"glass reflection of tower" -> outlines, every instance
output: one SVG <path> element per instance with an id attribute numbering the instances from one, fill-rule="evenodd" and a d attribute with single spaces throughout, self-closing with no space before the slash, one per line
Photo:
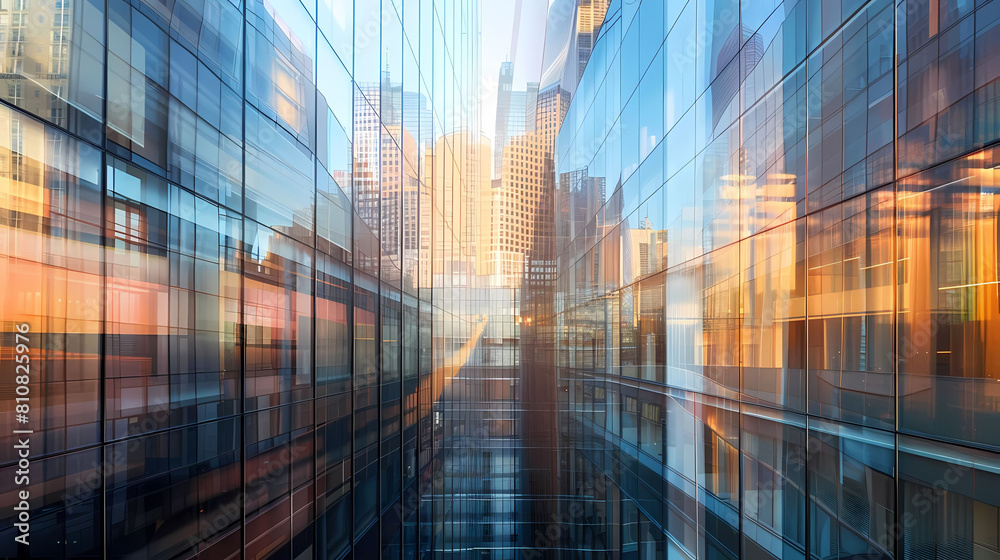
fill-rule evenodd
<path id="1" fill-rule="evenodd" d="M 477 130 L 474 112 L 451 112 L 451 104 L 470 105 L 476 85 L 478 5 L 464 0 L 407 3 L 406 45 L 401 12 L 375 10 L 375 41 L 343 41 L 371 31 L 371 12 L 352 2 L 173 2 L 66 0 L 13 0 L 0 3 L 0 229 L 4 319 L 31 325 L 33 457 L 30 548 L 11 539 L 15 518 L 5 513 L 0 557 L 99 558 L 418 558 L 444 548 L 433 485 L 441 478 L 442 424 L 434 419 L 436 366 L 456 363 L 455 351 L 475 332 L 465 314 L 468 294 L 439 289 L 453 278 L 431 273 L 435 261 L 450 273 L 466 270 L 468 235 L 443 242 L 444 232 L 466 229 L 468 207 L 436 208 L 437 183 L 424 181 L 433 160 L 465 139 L 438 140 L 461 130 Z M 384 55 L 408 85 L 378 83 Z M 0 470 L 9 470 L 19 458 L 2 453 Z M 5 335 L 3 356 L 13 357 L 17 347 Z M 433 26 L 438 13 L 449 15 L 447 30 Z M 0 392 L 14 394 L 14 382 L 5 378 Z M 12 486 L 2 491 L 5 502 L 19 495 Z M 6 400 L 1 411 L 6 418 L 15 412 Z M 376 91 L 361 90 L 375 75 Z M 447 59 L 449 73 L 433 73 Z"/>
<path id="2" fill-rule="evenodd" d="M 45 12 L 40 12 L 28 2 L 13 1 L 0 8 L 0 43 L 3 49 L 1 87 L 6 89 L 4 96 L 10 103 L 30 113 L 40 116 L 69 129 L 92 134 L 100 117 L 101 84 L 82 78 L 99 69 L 103 39 L 92 35 L 94 30 L 84 24 L 85 19 L 99 15 L 98 11 L 88 3 L 71 0 L 53 1 L 44 3 Z"/>
<path id="3" fill-rule="evenodd" d="M 987 357 L 996 329 L 996 235 L 978 236 L 997 221 L 993 198 L 998 131 L 992 101 L 1000 71 L 974 72 L 990 56 L 972 46 L 999 38 L 998 28 L 972 30 L 982 7 L 863 2 L 841 10 L 806 3 L 775 10 L 750 2 L 642 2 L 613 3 L 557 140 L 557 272 L 548 319 L 557 325 L 551 364 L 564 395 L 559 409 L 566 470 L 562 512 L 584 512 L 559 537 L 564 559 L 586 554 L 643 558 L 971 559 L 998 554 L 997 498 L 978 491 L 996 479 L 998 441 L 980 428 L 995 415 L 995 369 Z M 636 129 L 661 125 L 633 105 L 667 108 L 662 142 L 635 158 Z M 610 193 L 583 177 L 607 172 Z M 633 60 L 653 61 L 647 69 L 628 66 Z"/>

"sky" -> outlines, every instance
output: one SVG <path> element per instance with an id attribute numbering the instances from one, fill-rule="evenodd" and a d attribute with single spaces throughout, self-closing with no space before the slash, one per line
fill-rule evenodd
<path id="1" fill-rule="evenodd" d="M 481 113 L 482 133 L 493 141 L 495 130 L 497 82 L 501 63 L 509 59 L 514 63 L 513 90 L 524 90 L 528 81 L 537 82 L 541 71 L 546 15 L 550 0 L 484 0 L 480 6 L 482 36 L 481 47 L 481 70 L 483 75 Z M 520 8 L 520 17 L 515 28 L 515 14 Z"/>

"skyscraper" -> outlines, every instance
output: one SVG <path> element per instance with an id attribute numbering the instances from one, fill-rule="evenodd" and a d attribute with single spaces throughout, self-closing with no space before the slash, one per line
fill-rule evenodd
<path id="1" fill-rule="evenodd" d="M 535 133 L 511 138 L 504 152 L 500 191 L 495 197 L 495 203 L 498 207 L 495 237 L 494 268 L 492 273 L 504 286 L 519 287 L 523 278 L 525 264 L 532 253 L 537 235 L 536 229 L 545 212 L 551 208 L 552 174 L 551 159 L 542 135 Z"/>
<path id="2" fill-rule="evenodd" d="M 557 268 L 548 301 L 531 320 L 553 325 L 549 349 L 536 349 L 531 381 L 559 403 L 553 446 L 559 466 L 557 516 L 573 519 L 551 539 L 552 558 L 991 558 L 998 555 L 997 496 L 983 490 L 997 483 L 999 433 L 985 427 L 996 415 L 997 358 L 991 344 L 998 321 L 994 194 L 997 183 L 997 91 L 1000 67 L 988 63 L 1000 33 L 985 5 L 878 1 L 838 5 L 800 2 L 774 9 L 754 2 L 642 2 L 612 2 L 555 144 Z"/>
<path id="3" fill-rule="evenodd" d="M 439 289 L 444 279 L 429 274 L 434 261 L 449 271 L 467 269 L 471 251 L 459 230 L 465 208 L 434 212 L 440 189 L 466 185 L 463 168 L 451 169 L 447 183 L 423 171 L 447 152 L 479 157 L 477 112 L 479 6 L 462 0 L 384 3 L 346 2 L 189 2 L 19 0 L 0 3 L 0 99 L 0 275 L 3 279 L 4 359 L 12 374 L 0 380 L 7 429 L 0 464 L 6 478 L 0 558 L 416 558 L 444 548 L 432 515 L 442 502 L 430 489 L 441 475 L 441 410 L 433 383 L 464 364 L 463 344 L 479 338 L 462 309 L 463 296 Z M 31 474 L 14 481 L 21 467 Z"/>
<path id="4" fill-rule="evenodd" d="M 506 60 L 500 67 L 498 79 L 496 118 L 494 138 L 494 158 L 493 173 L 494 177 L 499 177 L 501 171 L 503 152 L 509 137 L 508 128 L 513 92 L 513 64 Z"/>
<path id="5" fill-rule="evenodd" d="M 501 64 L 498 83 L 496 118 L 494 140 L 494 153 L 493 172 L 494 178 L 499 178 L 502 173 L 504 150 L 512 138 L 535 131 L 536 121 L 536 111 L 538 95 L 538 82 L 528 82 L 524 91 L 513 91 L 513 64 L 509 61 Z"/>

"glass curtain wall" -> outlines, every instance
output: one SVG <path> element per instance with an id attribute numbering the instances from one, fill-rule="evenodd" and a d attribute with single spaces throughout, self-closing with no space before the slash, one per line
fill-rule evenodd
<path id="1" fill-rule="evenodd" d="M 252 558 L 423 558 L 440 545 L 441 529 L 431 488 L 441 478 L 442 427 L 433 414 L 440 395 L 440 369 L 474 328 L 461 313 L 462 297 L 447 289 L 464 262 L 461 195 L 469 179 L 466 168 L 446 167 L 456 153 L 477 153 L 465 130 L 478 131 L 478 3 L 464 0 L 175 0 L 13 0 L 0 3 L 0 281 L 4 375 L 0 382 L 4 425 L 31 433 L 0 435 L 1 558 Z M 23 463 L 18 441 L 30 442 L 30 475 L 19 479 Z M 18 543 L 16 522 L 30 518 L 30 536 Z"/>
<path id="2" fill-rule="evenodd" d="M 1000 458 L 1000 391 L 997 206 L 1000 158 L 1000 3 L 923 0 L 743 1 L 735 0 L 613 1 L 556 143 L 556 280 L 549 296 L 551 312 L 535 319 L 553 324 L 549 370 L 559 407 L 561 514 L 569 520 L 557 534 L 558 558 L 982 559 L 999 557 L 996 480 Z"/>

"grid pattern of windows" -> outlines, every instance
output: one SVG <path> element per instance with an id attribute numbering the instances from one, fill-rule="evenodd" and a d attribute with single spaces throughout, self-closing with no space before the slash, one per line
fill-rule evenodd
<path id="1" fill-rule="evenodd" d="M 7 0 L 0 10 L 0 278 L 3 364 L 13 364 L 16 352 L 26 355 L 30 401 L 25 421 L 15 421 L 15 376 L 0 379 L 4 423 L 32 433 L 0 435 L 1 558 L 417 559 L 443 548 L 442 500 L 429 491 L 441 468 L 440 371 L 456 364 L 454 341 L 475 331 L 460 311 L 462 294 L 443 289 L 441 270 L 461 270 L 467 257 L 459 199 L 471 170 L 435 168 L 455 152 L 478 153 L 461 132 L 479 128 L 474 91 L 478 84 L 478 4 L 465 0 L 201 0 Z M 30 477 L 15 483 L 20 458 L 15 443 L 30 439 Z M 18 517 L 30 517 L 30 538 L 16 542 Z M 28 328 L 28 344 L 14 337 L 20 324 Z"/>
<path id="2" fill-rule="evenodd" d="M 559 401 L 560 494 L 559 514 L 580 519 L 559 533 L 557 557 L 818 559 L 851 558 L 972 560 L 997 557 L 999 497 L 994 491 L 1000 459 L 1000 393 L 997 207 L 1000 161 L 999 90 L 1000 3 L 933 0 L 667 1 L 613 2 L 556 142 L 556 279 L 549 295 L 552 313 L 534 319 L 552 326 L 551 384 Z"/>

